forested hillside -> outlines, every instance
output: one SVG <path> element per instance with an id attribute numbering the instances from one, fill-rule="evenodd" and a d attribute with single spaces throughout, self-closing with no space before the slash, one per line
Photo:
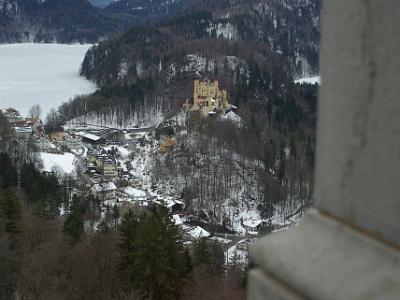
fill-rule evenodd
<path id="1" fill-rule="evenodd" d="M 105 12 L 113 16 L 116 16 L 125 22 L 132 24 L 147 24 L 157 22 L 177 15 L 187 9 L 186 4 L 195 1 L 193 0 L 176 0 L 172 1 L 168 0 L 154 0 L 150 1 L 146 0 L 120 0 L 111 2 L 105 9 Z"/>
<path id="2" fill-rule="evenodd" d="M 190 249 L 183 244 L 183 232 L 174 222 L 171 214 L 166 208 L 160 207 L 145 210 L 134 208 L 123 213 L 116 205 L 104 212 L 101 200 L 89 193 L 85 184 L 69 176 L 64 177 L 57 173 L 44 174 L 36 169 L 34 163 L 34 153 L 28 155 L 32 160 L 28 162 L 25 150 L 0 110 L 0 289 L 0 299 L 97 299 L 127 299 L 198 299 L 202 297 L 220 299 L 243 299 L 245 295 L 246 273 L 241 270 L 238 265 L 225 265 L 224 251 L 219 243 L 209 240 L 200 239 L 191 245 Z M 230 286 L 226 290 L 219 289 L 220 286 Z"/>
<path id="3" fill-rule="evenodd" d="M 187 114 L 174 125 L 179 148 L 173 153 L 159 157 L 144 151 L 141 155 L 146 174 L 151 174 L 151 184 L 171 192 L 171 196 L 185 196 L 194 201 L 197 213 L 204 210 L 212 222 L 221 223 L 232 206 L 243 205 L 248 206 L 244 211 L 256 209 L 264 218 L 270 218 L 279 210 L 278 215 L 288 217 L 301 213 L 312 199 L 312 192 L 317 86 L 294 84 L 294 77 L 318 74 L 319 22 L 319 2 L 299 1 L 223 1 L 216 3 L 205 1 L 186 3 L 192 8 L 190 12 L 152 26 L 134 26 L 118 37 L 101 43 L 89 50 L 82 65 L 82 75 L 96 82 L 100 90 L 89 97 L 80 97 L 60 107 L 60 114 L 65 118 L 93 124 L 110 125 L 120 127 L 165 125 L 163 121 L 173 118 L 182 108 L 182 104 L 193 94 L 193 79 L 204 79 L 219 80 L 221 86 L 228 91 L 230 102 L 239 108 L 235 113 L 240 116 L 241 126 L 218 120 L 198 120 L 195 114 Z"/>
<path id="4" fill-rule="evenodd" d="M 264 115 L 276 110 L 278 118 L 282 118 L 281 109 L 274 109 L 279 99 L 296 98 L 292 82 L 294 78 L 318 73 L 319 25 L 319 2 L 293 1 L 284 2 L 278 1 L 222 1 L 217 4 L 208 1 L 185 3 L 194 11 L 153 26 L 134 26 L 119 37 L 101 43 L 88 51 L 82 66 L 82 75 L 96 82 L 101 89 L 97 96 L 86 99 L 83 107 L 80 100 L 68 108 L 68 116 L 78 115 L 83 112 L 81 108 L 97 108 L 98 112 L 103 107 L 113 108 L 123 105 L 134 106 L 136 102 L 151 103 L 158 96 L 171 96 L 180 105 L 192 92 L 192 81 L 196 78 L 219 79 L 223 86 L 227 89 L 234 104 L 246 103 L 245 107 L 251 107 Z M 118 109 L 125 117 L 120 114 L 117 118 L 121 120 L 131 118 L 131 109 Z"/>
<path id="5" fill-rule="evenodd" d="M 125 80 L 127 75 L 131 80 L 132 76 L 145 77 L 155 73 L 167 73 L 174 63 L 178 63 L 185 60 L 197 59 L 186 55 L 197 55 L 208 66 L 199 66 L 196 70 L 204 75 L 208 72 L 217 75 L 224 75 L 223 71 L 212 65 L 216 58 L 220 58 L 221 62 L 229 64 L 228 68 L 237 67 L 241 59 L 246 60 L 247 64 L 255 63 L 267 70 L 271 74 L 274 66 L 289 76 L 311 75 L 317 73 L 318 67 L 319 33 L 319 1 L 313 3 L 297 1 L 291 1 L 293 6 L 289 6 L 280 1 L 253 1 L 232 2 L 223 1 L 213 4 L 202 1 L 202 5 L 191 2 L 190 12 L 155 26 L 135 27 L 125 33 L 122 37 L 103 43 L 89 52 L 83 66 L 82 74 L 104 85 Z M 224 60 L 224 56 L 232 57 L 233 62 Z M 241 74 L 235 74 L 237 78 Z"/>

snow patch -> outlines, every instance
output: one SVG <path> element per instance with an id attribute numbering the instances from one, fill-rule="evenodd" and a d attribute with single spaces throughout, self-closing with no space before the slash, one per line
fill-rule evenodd
<path id="1" fill-rule="evenodd" d="M 236 26 L 228 22 L 229 23 L 219 23 L 211 25 L 207 30 L 207 31 L 210 36 L 214 36 L 218 38 L 223 38 L 231 40 L 237 40 L 239 36 L 238 31 Z"/>
<path id="2" fill-rule="evenodd" d="M 42 171 L 49 172 L 51 172 L 55 170 L 57 171 L 61 171 L 66 174 L 71 174 L 75 173 L 75 168 L 77 161 L 75 156 L 71 153 L 57 154 L 47 153 L 41 152 L 40 154 L 40 158 L 43 162 L 43 166 Z"/>
<path id="3" fill-rule="evenodd" d="M 307 77 L 298 79 L 294 81 L 295 83 L 300 84 L 320 84 L 320 76 L 317 76 L 313 77 Z"/>
<path id="4" fill-rule="evenodd" d="M 230 121 L 236 125 L 237 127 L 241 127 L 243 123 L 243 121 L 241 117 L 232 111 L 231 111 L 227 113 L 223 118 Z"/>

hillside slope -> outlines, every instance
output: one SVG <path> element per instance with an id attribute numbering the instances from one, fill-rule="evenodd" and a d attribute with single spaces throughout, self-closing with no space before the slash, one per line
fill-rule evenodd
<path id="1" fill-rule="evenodd" d="M 315 103 L 311 101 L 306 103 L 293 82 L 294 78 L 310 75 L 318 73 L 319 27 L 319 2 L 293 0 L 284 2 L 275 0 L 221 1 L 215 4 L 208 0 L 201 2 L 194 1 L 183 4 L 192 9 L 192 13 L 184 14 L 152 26 L 134 26 L 118 37 L 100 43 L 88 51 L 82 65 L 82 75 L 95 82 L 101 89 L 94 97 L 85 100 L 87 110 L 101 111 L 102 107 L 107 108 L 105 114 L 112 108 L 118 106 L 119 119 L 124 123 L 124 119 L 132 119 L 131 108 L 139 103 L 157 103 L 156 97 L 171 97 L 177 108 L 193 93 L 193 79 L 200 78 L 217 79 L 228 92 L 231 102 L 238 106 L 250 109 L 263 119 L 272 119 L 294 127 L 305 121 L 310 125 L 313 119 L 309 117 L 315 109 Z M 71 117 L 84 113 L 77 100 L 69 109 Z M 124 104 L 130 108 L 123 108 Z"/>
<path id="2" fill-rule="evenodd" d="M 145 24 L 157 22 L 173 17 L 184 11 L 189 3 L 193 2 L 195 0 L 176 0 L 172 1 L 168 0 L 154 0 L 150 1 L 146 0 L 119 0 L 111 3 L 104 9 L 106 13 L 117 17 L 125 22 L 132 24 Z"/>
<path id="3" fill-rule="evenodd" d="M 193 205 L 195 214 L 203 211 L 216 222 L 223 223 L 227 214 L 237 215 L 230 225 L 240 227 L 241 211 L 270 219 L 276 214 L 288 217 L 303 210 L 312 200 L 313 167 L 317 86 L 295 84 L 294 78 L 318 73 L 319 23 L 319 2 L 293 0 L 289 1 L 265 0 L 202 2 L 196 1 L 184 3 L 193 10 L 189 13 L 180 13 L 175 17 L 151 25 L 134 26 L 119 36 L 92 47 L 87 53 L 82 66 L 82 75 L 99 85 L 97 92 L 87 97 L 80 97 L 60 107 L 60 115 L 67 119 L 120 128 L 143 126 L 172 126 L 178 146 L 171 153 L 159 154 L 157 147 L 151 149 L 149 159 L 144 162 L 145 152 L 138 154 L 134 163 L 138 176 L 148 174 L 151 185 L 163 192 L 170 191 L 172 196 L 187 198 Z M 229 101 L 238 107 L 235 118 L 241 118 L 240 127 L 227 121 L 223 114 L 215 118 L 201 118 L 197 113 L 189 113 L 183 118 L 178 118 L 183 103 L 193 95 L 193 79 L 219 80 L 220 87 L 228 91 Z M 164 121 L 175 117 L 178 125 L 166 125 Z"/>
<path id="4" fill-rule="evenodd" d="M 208 4 L 206 0 L 200 5 L 195 2 L 183 4 L 189 7 L 194 13 L 183 15 L 153 27 L 134 27 L 128 31 L 121 37 L 101 44 L 89 52 L 83 65 L 82 75 L 99 83 L 108 85 L 131 80 L 137 77 L 141 78 L 164 72 L 183 62 L 187 66 L 193 66 L 193 57 L 197 55 L 197 61 L 202 60 L 207 66 L 208 70 L 200 70 L 204 73 L 219 73 L 216 69 L 215 64 L 224 64 L 225 57 L 236 57 L 230 67 L 237 67 L 241 64 L 238 60 L 249 62 L 253 60 L 259 65 L 278 65 L 288 76 L 299 77 L 318 73 L 319 30 L 319 2 L 295 1 L 287 1 L 293 4 L 289 6 L 281 1 L 271 0 L 265 1 L 252 0 L 248 1 L 221 1 L 216 4 Z M 226 66 L 219 65 L 220 69 Z M 221 62 L 216 62 L 217 57 Z"/>

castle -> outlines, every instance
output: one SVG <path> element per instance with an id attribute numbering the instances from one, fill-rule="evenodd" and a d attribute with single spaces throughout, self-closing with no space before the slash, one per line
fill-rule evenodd
<path id="1" fill-rule="evenodd" d="M 226 90 L 219 90 L 219 83 L 217 80 L 213 81 L 206 81 L 194 80 L 194 88 L 193 103 L 190 108 L 186 102 L 186 106 L 190 111 L 201 111 L 204 116 L 215 114 L 219 112 L 225 112 L 230 106 L 228 99 Z"/>

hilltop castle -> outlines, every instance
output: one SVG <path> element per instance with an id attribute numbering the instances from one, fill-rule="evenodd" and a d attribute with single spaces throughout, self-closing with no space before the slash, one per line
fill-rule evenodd
<path id="1" fill-rule="evenodd" d="M 206 81 L 194 80 L 194 86 L 193 103 L 191 106 L 187 101 L 186 108 L 192 111 L 201 111 L 204 116 L 215 114 L 221 112 L 225 112 L 230 106 L 228 99 L 226 90 L 219 90 L 219 83 L 217 80 L 213 81 Z"/>

